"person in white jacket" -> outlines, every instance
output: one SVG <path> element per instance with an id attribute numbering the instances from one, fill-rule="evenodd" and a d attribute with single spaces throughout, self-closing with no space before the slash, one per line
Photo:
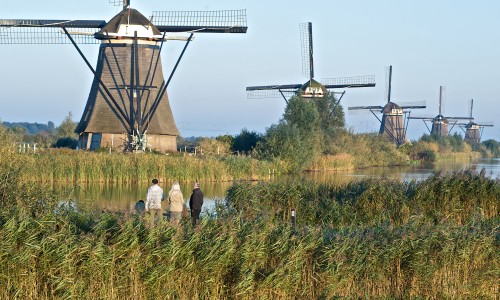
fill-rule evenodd
<path id="1" fill-rule="evenodd" d="M 152 182 L 153 184 L 148 189 L 146 197 L 145 210 L 149 215 L 150 221 L 150 227 L 154 227 L 156 223 L 163 219 L 162 214 L 162 208 L 161 203 L 164 199 L 164 195 L 163 190 L 158 184 L 158 180 L 153 178 Z"/>

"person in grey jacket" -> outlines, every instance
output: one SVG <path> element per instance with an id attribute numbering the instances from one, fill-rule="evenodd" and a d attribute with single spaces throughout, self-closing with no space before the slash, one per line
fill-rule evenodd
<path id="1" fill-rule="evenodd" d="M 178 181 L 174 182 L 168 196 L 170 216 L 170 223 L 175 226 L 178 226 L 182 216 L 182 213 L 184 205 L 184 200 Z"/>
<path id="2" fill-rule="evenodd" d="M 194 183 L 194 188 L 192 194 L 190 198 L 189 204 L 191 212 L 191 219 L 193 226 L 196 226 L 199 221 L 201 211 L 203 203 L 203 194 L 201 190 L 198 182 Z"/>

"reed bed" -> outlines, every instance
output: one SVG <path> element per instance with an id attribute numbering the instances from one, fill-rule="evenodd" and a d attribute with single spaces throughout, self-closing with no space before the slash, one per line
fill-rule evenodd
<path id="1" fill-rule="evenodd" d="M 496 299 L 500 295 L 498 280 L 500 273 L 499 219 L 475 220 L 461 226 L 408 224 L 396 227 L 387 224 L 364 227 L 351 227 L 342 229 L 305 227 L 295 229 L 288 224 L 267 222 L 259 218 L 251 221 L 236 217 L 221 219 L 206 217 L 200 228 L 194 230 L 185 223 L 179 230 L 163 224 L 153 229 L 147 229 L 139 218 L 103 214 L 98 217 L 72 212 L 61 212 L 39 218 L 20 218 L 16 216 L 3 220 L 0 232 L 0 297 L 4 299 L 240 299 L 306 299 L 359 298 L 382 299 L 420 298 L 433 299 L 454 298 Z"/>
<path id="2" fill-rule="evenodd" d="M 250 184 L 244 183 L 232 186 L 228 191 L 227 201 L 230 208 L 250 219 L 257 218 L 265 218 L 272 221 L 282 222 L 290 220 L 291 209 L 296 211 L 298 223 L 311 226 L 319 224 L 338 227 L 346 226 L 373 225 L 388 223 L 397 226 L 418 220 L 424 224 L 443 224 L 451 222 L 461 225 L 476 217 L 488 219 L 500 215 L 500 189 L 499 180 L 488 178 L 483 171 L 466 170 L 453 174 L 444 174 L 438 173 L 421 182 L 406 182 L 388 179 L 368 179 L 361 181 L 355 181 L 345 184 L 333 182 L 325 183 L 296 180 L 287 182 Z"/>
<path id="3" fill-rule="evenodd" d="M 271 162 L 261 161 L 247 157 L 234 157 L 194 156 L 146 154 L 97 153 L 80 151 L 51 151 L 38 155 L 21 155 L 24 162 L 22 175 L 24 180 L 34 182 L 54 182 L 77 183 L 91 182 L 118 183 L 148 182 L 155 177 L 162 181 L 170 181 L 174 180 L 191 181 L 199 180 L 206 181 L 229 181 L 238 179 L 253 180 L 267 178 L 271 170 L 279 171 L 279 167 Z"/>

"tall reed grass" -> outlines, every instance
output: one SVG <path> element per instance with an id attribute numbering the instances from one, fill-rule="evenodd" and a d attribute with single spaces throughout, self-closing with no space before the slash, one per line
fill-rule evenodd
<path id="1" fill-rule="evenodd" d="M 147 229 L 139 218 L 128 219 L 124 216 L 104 214 L 97 217 L 81 213 L 60 211 L 59 214 L 48 214 L 41 218 L 11 216 L 3 221 L 0 228 L 0 297 L 4 299 L 277 299 L 330 299 L 339 298 L 402 299 L 415 298 L 438 299 L 494 299 L 500 296 L 498 281 L 500 266 L 499 218 L 475 220 L 461 226 L 448 224 L 426 225 L 411 223 L 396 227 L 386 224 L 364 227 L 354 226 L 336 230 L 328 226 L 292 228 L 289 224 L 269 222 L 263 219 L 248 220 L 238 217 L 220 219 L 206 216 L 199 229 L 194 230 L 186 224 L 179 230 L 163 224 L 153 229 Z"/>
<path id="2" fill-rule="evenodd" d="M 184 156 L 180 155 L 137 154 L 103 153 L 67 151 L 52 151 L 38 155 L 21 155 L 24 162 L 22 175 L 25 180 L 35 182 L 76 182 L 80 183 L 89 182 L 123 183 L 148 182 L 154 177 L 164 181 L 180 180 L 185 181 L 201 180 L 206 181 L 227 181 L 239 179 L 253 180 L 268 178 L 270 170 L 280 171 L 279 167 L 271 162 L 261 161 L 244 156 L 238 157 L 231 156 L 225 157 Z"/>
<path id="3" fill-rule="evenodd" d="M 250 184 L 245 183 L 234 185 L 229 189 L 227 199 L 231 208 L 249 218 L 263 218 L 282 222 L 290 219 L 291 210 L 296 209 L 298 223 L 311 226 L 321 224 L 335 227 L 365 225 L 374 225 L 388 223 L 399 226 L 416 220 L 429 224 L 441 224 L 452 221 L 461 225 L 478 215 L 485 218 L 489 218 L 500 215 L 500 189 L 499 180 L 488 178 L 483 171 L 465 170 L 454 174 L 444 174 L 438 173 L 421 182 L 406 182 L 387 179 L 369 179 L 342 184 L 336 182 L 328 183 L 295 180 L 287 182 Z"/>

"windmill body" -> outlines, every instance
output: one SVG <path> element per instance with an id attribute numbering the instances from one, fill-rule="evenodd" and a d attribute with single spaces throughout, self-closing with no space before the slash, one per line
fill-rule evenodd
<path id="1" fill-rule="evenodd" d="M 397 144 L 403 144 L 405 141 L 405 128 L 404 115 L 403 108 L 393 102 L 389 102 L 383 107 L 382 112 L 382 118 L 381 125 L 379 130 L 379 134 L 385 135 L 391 139 Z"/>
<path id="2" fill-rule="evenodd" d="M 408 119 L 407 115 L 410 109 L 418 109 L 425 108 L 425 105 L 399 105 L 391 101 L 392 66 L 389 67 L 387 104 L 383 106 L 365 106 L 349 107 L 348 110 L 368 110 L 379 120 L 380 124 L 379 134 L 386 136 L 399 147 L 406 142 L 407 120 Z M 382 113 L 382 118 L 377 117 L 377 113 Z"/>
<path id="3" fill-rule="evenodd" d="M 460 128 L 465 132 L 465 135 L 464 140 L 469 143 L 472 144 L 480 143 L 484 127 L 493 127 L 493 124 L 485 123 L 474 122 L 472 113 L 474 100 L 472 99 L 470 103 L 470 116 L 469 118 L 471 121 L 465 124 L 459 124 Z"/>
<path id="4" fill-rule="evenodd" d="M 432 122 L 431 133 L 433 135 L 442 137 L 443 136 L 447 136 L 449 132 L 449 120 L 442 115 L 440 113 L 439 115 L 434 118 L 433 118 Z"/>
<path id="5" fill-rule="evenodd" d="M 149 19 L 136 10 L 129 7 L 131 1 L 125 0 L 123 4 L 123 10 L 108 22 L 96 20 L 0 20 L 0 44 L 45 44 L 72 43 L 94 74 L 94 78 L 83 114 L 76 130 L 79 135 L 79 146 L 83 149 L 94 149 L 102 147 L 138 151 L 143 151 L 147 148 L 162 152 L 177 151 L 176 138 L 179 134 L 171 109 L 166 89 L 189 43 L 193 38 L 193 32 L 206 33 L 245 33 L 247 29 L 246 24 L 246 14 L 244 10 L 195 12 L 184 11 L 180 12 L 169 11 L 157 12 Z M 168 79 L 164 78 L 161 59 L 161 51 L 166 39 L 186 41 L 186 43 Z M 100 43 L 97 65 L 94 70 L 76 43 L 96 43 Z M 186 33 L 190 36 L 165 36 L 168 32 Z M 154 25 L 151 20 L 156 20 Z"/>
<path id="6" fill-rule="evenodd" d="M 466 142 L 473 143 L 479 143 L 481 139 L 481 126 L 476 123 L 472 122 L 470 122 L 465 126 L 466 130 L 464 139 Z"/>
<path id="7" fill-rule="evenodd" d="M 147 136 L 149 147 L 161 152 L 176 151 L 176 138 L 179 134 L 174 119 L 166 92 L 158 99 L 164 80 L 158 42 L 162 37 L 160 31 L 145 17 L 136 10 L 125 9 L 112 19 L 94 36 L 102 41 L 100 46 L 96 70 L 97 74 L 93 81 L 85 109 L 76 130 L 80 137 L 80 148 L 85 149 L 93 149 L 101 147 L 126 148 L 131 144 L 130 124 L 134 124 L 137 133 L 138 119 L 145 119 L 140 113 L 146 114 Z M 114 99 L 118 99 L 118 107 L 124 112 L 125 116 L 120 115 L 117 108 L 109 102 L 109 97 L 103 92 L 99 82 L 99 78 L 106 86 L 111 87 L 110 92 Z M 132 89 L 134 81 L 144 85 L 137 89 Z M 154 102 L 158 105 L 155 113 L 151 115 Z M 140 71 L 134 76 L 133 64 Z M 137 99 L 140 95 L 142 100 L 139 108 Z M 133 61 L 135 52 L 137 57 L 139 61 Z M 133 45 L 136 37 L 137 43 Z"/>

